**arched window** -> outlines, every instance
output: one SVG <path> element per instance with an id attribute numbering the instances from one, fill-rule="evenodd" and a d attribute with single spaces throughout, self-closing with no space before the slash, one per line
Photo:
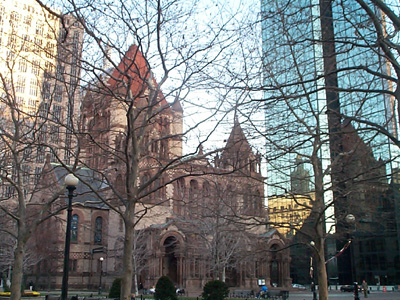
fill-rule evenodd
<path id="1" fill-rule="evenodd" d="M 199 200 L 199 205 L 201 205 L 201 206 L 200 210 L 204 212 L 206 209 L 207 203 L 210 203 L 211 189 L 210 185 L 208 181 L 204 181 L 203 184 L 202 189 L 202 193 L 200 201 Z"/>
<path id="2" fill-rule="evenodd" d="M 71 223 L 71 241 L 73 242 L 77 242 L 78 240 L 78 232 L 79 218 L 76 214 L 72 216 Z"/>
<path id="3" fill-rule="evenodd" d="M 185 182 L 184 178 L 180 178 L 176 181 L 175 186 L 174 197 L 174 202 L 173 207 L 174 213 L 179 214 L 183 214 L 183 207 L 185 199 Z"/>
<path id="4" fill-rule="evenodd" d="M 141 179 L 140 184 L 140 188 L 142 189 L 141 194 L 143 196 L 147 196 L 147 195 L 150 191 L 150 187 L 151 186 L 147 185 L 150 180 L 150 175 L 148 174 L 144 174 Z"/>
<path id="5" fill-rule="evenodd" d="M 164 185 L 164 181 L 163 178 L 157 178 L 154 183 L 155 197 L 156 199 L 154 200 L 158 201 L 162 201 L 165 199 L 164 190 L 165 190 L 163 186 Z"/>
<path id="6" fill-rule="evenodd" d="M 167 152 L 166 141 L 161 141 L 160 144 L 160 158 L 164 159 L 167 158 Z"/>
<path id="7" fill-rule="evenodd" d="M 203 186 L 203 190 L 202 194 L 204 195 L 202 196 L 207 198 L 210 197 L 211 192 L 210 191 L 210 185 L 208 181 L 204 181 Z"/>
<path id="8" fill-rule="evenodd" d="M 189 195 L 189 199 L 192 201 L 193 200 L 197 200 L 198 194 L 198 182 L 195 180 L 191 180 L 190 183 Z"/>
<path id="9" fill-rule="evenodd" d="M 95 230 L 94 241 L 97 245 L 98 244 L 102 242 L 102 217 L 97 217 L 95 221 Z"/>
<path id="10" fill-rule="evenodd" d="M 177 194 L 179 200 L 180 200 L 184 199 L 185 195 L 185 182 L 184 178 L 181 178 L 177 180 L 177 185 L 176 183 L 177 190 L 176 194 Z"/>

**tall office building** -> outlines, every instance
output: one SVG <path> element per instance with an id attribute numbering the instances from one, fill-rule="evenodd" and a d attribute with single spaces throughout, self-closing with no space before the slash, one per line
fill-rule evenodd
<path id="1" fill-rule="evenodd" d="M 316 132 L 313 128 L 306 128 L 306 125 L 319 127 L 321 134 L 328 133 L 328 110 L 359 119 L 374 122 L 387 129 L 397 137 L 398 123 L 393 100 L 390 96 L 393 84 L 384 78 L 391 71 L 387 61 L 376 44 L 376 39 L 370 18 L 354 0 L 343 3 L 336 1 L 319 1 L 311 0 L 283 1 L 279 0 L 271 1 L 262 1 L 262 18 L 264 77 L 264 85 L 269 91 L 264 95 L 271 101 L 266 101 L 267 128 L 275 129 L 269 138 L 267 147 L 271 147 L 273 161 L 269 169 L 269 194 L 280 194 L 286 189 L 290 189 L 290 174 L 294 167 L 298 153 L 308 154 L 311 143 L 300 143 L 301 139 L 305 140 Z M 391 146 L 386 136 L 378 134 L 376 130 L 365 130 L 368 126 L 358 122 L 353 122 L 355 128 L 366 143 L 370 145 L 376 157 L 388 161 L 388 172 L 395 167 L 399 151 Z M 329 162 L 331 154 L 324 147 L 330 148 L 328 140 L 322 140 L 321 157 Z M 284 145 L 280 141 L 285 142 L 285 153 L 290 152 L 289 158 L 277 152 L 278 146 Z M 282 160 L 281 166 L 276 162 Z M 338 104 L 337 108 L 331 107 Z"/>
<path id="2" fill-rule="evenodd" d="M 72 152 L 76 144 L 72 135 L 72 126 L 77 125 L 74 121 L 79 114 L 78 87 L 83 35 L 83 29 L 70 15 L 64 15 L 55 9 L 52 13 L 33 0 L 0 1 L 0 121 L 1 131 L 4 135 L 1 142 L 2 154 L 1 160 L 3 175 L 13 179 L 9 182 L 3 180 L 3 197 L 8 198 L 14 193 L 16 180 L 19 174 L 23 180 L 23 184 L 26 191 L 33 189 L 41 173 L 46 157 L 50 157 L 52 161 L 62 161 L 68 164 L 71 163 Z M 12 151 L 17 148 L 17 152 Z"/>
<path id="3" fill-rule="evenodd" d="M 395 104 L 390 95 L 393 88 L 389 79 L 390 69 L 387 58 L 377 42 L 377 30 L 370 15 L 355 1 L 329 1 L 303 0 L 287 1 L 277 0 L 269 1 L 261 0 L 262 15 L 263 63 L 266 110 L 267 144 L 267 151 L 270 155 L 268 170 L 268 195 L 279 195 L 291 190 L 290 175 L 296 166 L 296 159 L 299 155 L 307 163 L 317 156 L 322 166 L 326 222 L 326 231 L 331 233 L 342 226 L 345 215 L 352 213 L 359 222 L 370 222 L 373 210 L 368 217 L 365 210 L 359 210 L 360 200 L 366 207 L 377 204 L 370 199 L 369 189 L 376 188 L 375 193 L 386 184 L 398 166 L 399 152 L 397 147 L 393 147 L 387 136 L 381 133 L 378 128 L 384 128 L 397 137 L 398 120 L 395 110 Z M 379 160 L 379 170 L 385 169 L 386 173 L 377 178 L 372 174 L 378 174 L 375 162 L 370 166 L 365 166 L 360 156 L 361 152 L 368 153 L 368 161 Z M 385 16 L 375 7 L 371 6 L 371 11 L 381 23 L 381 29 L 385 29 Z M 358 164 L 354 173 L 347 168 L 346 161 Z M 312 167 L 308 164 L 312 182 L 314 174 Z M 378 194 L 385 198 L 384 192 Z M 383 276 L 383 271 L 376 276 Z"/>

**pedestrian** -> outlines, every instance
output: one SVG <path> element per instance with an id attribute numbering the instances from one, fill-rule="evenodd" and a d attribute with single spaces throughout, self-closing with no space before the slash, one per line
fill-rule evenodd
<path id="1" fill-rule="evenodd" d="M 368 285 L 365 279 L 364 279 L 362 283 L 362 289 L 364 293 L 364 297 L 367 298 L 368 296 Z"/>
<path id="2" fill-rule="evenodd" d="M 313 300 L 317 300 L 317 296 L 315 284 L 314 282 L 311 282 L 311 286 L 310 286 L 313 296 Z"/>
<path id="3" fill-rule="evenodd" d="M 260 290 L 259 295 L 258 293 L 258 298 L 267 298 L 267 294 L 268 288 L 264 285 L 263 285 Z"/>

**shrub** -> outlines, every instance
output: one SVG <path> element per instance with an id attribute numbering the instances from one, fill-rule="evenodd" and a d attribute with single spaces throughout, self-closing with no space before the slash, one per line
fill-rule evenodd
<path id="1" fill-rule="evenodd" d="M 228 297 L 229 293 L 229 289 L 225 282 L 218 280 L 214 280 L 206 283 L 204 287 L 202 296 L 204 300 L 222 300 Z"/>
<path id="2" fill-rule="evenodd" d="M 175 288 L 173 283 L 170 278 L 166 276 L 161 276 L 163 277 L 160 277 L 156 285 L 154 297 L 157 300 L 177 300 L 177 297 Z"/>
<path id="3" fill-rule="evenodd" d="M 109 298 L 120 298 L 121 288 L 121 278 L 117 278 L 113 281 L 109 294 Z"/>

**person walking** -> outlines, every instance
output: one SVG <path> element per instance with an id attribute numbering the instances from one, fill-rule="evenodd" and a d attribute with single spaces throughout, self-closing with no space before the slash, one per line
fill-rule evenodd
<path id="1" fill-rule="evenodd" d="M 364 293 L 364 297 L 367 298 L 368 296 L 368 285 L 366 281 L 367 280 L 363 280 L 362 285 L 362 289 Z"/>

